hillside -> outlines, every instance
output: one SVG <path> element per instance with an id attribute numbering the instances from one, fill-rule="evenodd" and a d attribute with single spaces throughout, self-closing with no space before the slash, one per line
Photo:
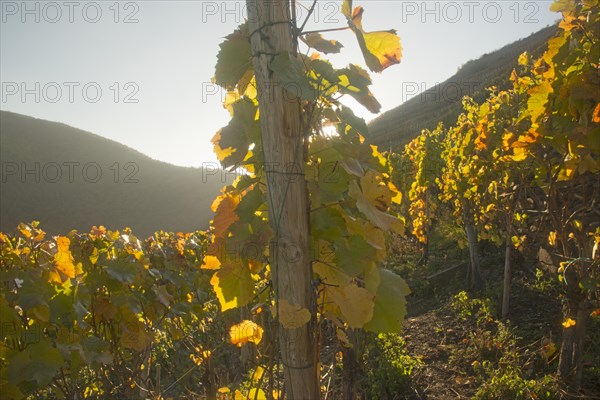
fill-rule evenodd
<path id="1" fill-rule="evenodd" d="M 178 231 L 192 231 L 206 228 L 211 217 L 210 206 L 224 184 L 221 172 L 204 178 L 201 169 L 180 167 L 158 161 L 114 141 L 59 123 L 42 120 L 10 112 L 0 111 L 0 156 L 2 163 L 0 206 L 0 231 L 12 231 L 18 223 L 39 220 L 49 234 L 66 233 L 65 229 L 89 230 L 93 225 L 104 225 L 110 229 L 121 229 L 128 226 L 140 236 L 151 235 L 155 230 Z"/>
<path id="2" fill-rule="evenodd" d="M 408 142 L 424 129 L 434 129 L 440 120 L 446 125 L 454 123 L 462 109 L 461 102 L 463 96 L 469 95 L 479 102 L 486 98 L 486 88 L 494 85 L 503 88 L 509 85 L 508 78 L 513 68 L 517 67 L 517 59 L 519 55 L 526 51 L 535 56 L 539 56 L 545 49 L 547 40 L 556 33 L 556 26 L 550 26 L 525 38 L 515 42 L 489 54 L 485 54 L 477 60 L 472 60 L 463 65 L 455 75 L 421 94 L 414 97 L 397 107 L 384 113 L 369 123 L 370 141 L 385 148 L 402 146 Z"/>

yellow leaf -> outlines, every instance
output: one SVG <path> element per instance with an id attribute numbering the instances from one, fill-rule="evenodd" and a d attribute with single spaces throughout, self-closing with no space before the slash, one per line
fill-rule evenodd
<path id="1" fill-rule="evenodd" d="M 530 113 L 533 122 L 537 122 L 539 117 L 547 111 L 545 106 L 548 101 L 549 94 L 553 92 L 553 89 L 550 82 L 546 80 L 541 82 L 540 81 L 539 85 L 532 88 L 529 91 L 530 96 L 528 102 L 528 109 Z"/>
<path id="2" fill-rule="evenodd" d="M 252 388 L 248 390 L 248 393 L 245 397 L 241 391 L 237 390 L 235 392 L 234 396 L 234 400 L 267 400 L 265 392 L 261 389 L 257 388 Z"/>
<path id="3" fill-rule="evenodd" d="M 218 393 L 225 394 L 230 393 L 230 389 L 227 387 L 222 387 L 217 390 Z"/>
<path id="4" fill-rule="evenodd" d="M 209 255 L 208 255 L 204 257 L 204 261 L 202 265 L 201 264 L 201 269 L 212 270 L 216 270 L 220 269 L 221 264 L 217 257 Z"/>
<path id="5" fill-rule="evenodd" d="M 214 152 L 219 160 L 222 161 L 226 159 L 230 156 L 238 150 L 232 147 L 222 148 L 221 148 L 219 144 L 221 140 L 221 135 L 222 129 L 220 129 L 211 140 L 214 146 Z"/>
<path id="6" fill-rule="evenodd" d="M 374 308 L 374 296 L 371 292 L 364 288 L 358 287 L 356 284 L 352 283 L 342 288 L 338 288 L 331 291 L 333 299 L 340 309 L 348 325 L 352 328 L 361 328 L 372 319 Z"/>
<path id="7" fill-rule="evenodd" d="M 518 64 L 522 66 L 527 66 L 527 65 L 529 61 L 529 56 L 527 52 L 523 52 L 518 58 Z"/>
<path id="8" fill-rule="evenodd" d="M 391 193 L 387 186 L 378 186 L 376 178 L 371 175 L 366 175 L 361 180 L 362 191 L 355 180 L 350 183 L 349 195 L 353 198 L 357 200 L 357 208 L 376 226 L 385 231 L 392 230 L 403 235 L 405 226 L 404 220 L 389 214 L 381 210 L 384 206 L 388 206 L 391 199 Z"/>
<path id="9" fill-rule="evenodd" d="M 54 257 L 55 271 L 51 275 L 50 280 L 55 282 L 62 283 L 71 278 L 75 277 L 75 266 L 73 263 L 73 258 L 69 249 L 70 241 L 67 237 L 57 237 L 56 240 L 58 250 Z"/>
<path id="10" fill-rule="evenodd" d="M 278 313 L 279 321 L 284 328 L 289 329 L 295 329 L 301 327 L 310 321 L 311 315 L 308 309 L 304 308 L 297 304 L 290 304 L 286 299 L 280 299 L 278 302 Z"/>
<path id="11" fill-rule="evenodd" d="M 569 328 L 576 325 L 576 321 L 570 318 L 567 318 L 562 324 L 564 328 Z"/>
<path id="12" fill-rule="evenodd" d="M 514 155 L 511 157 L 513 161 L 519 162 L 525 160 L 527 157 L 528 153 L 526 148 L 522 147 L 514 147 L 513 150 Z"/>
<path id="13" fill-rule="evenodd" d="M 248 393 L 248 399 L 253 400 L 267 400 L 265 392 L 261 389 L 257 388 L 251 388 Z"/>
<path id="14" fill-rule="evenodd" d="M 362 15 L 364 11 L 362 7 L 356 7 L 353 12 L 351 17 L 348 17 L 349 26 L 355 34 L 367 65 L 371 71 L 380 72 L 392 65 L 399 63 L 402 55 L 402 50 L 399 37 L 394 30 L 370 32 L 364 32 L 362 28 Z"/>
<path id="15" fill-rule="evenodd" d="M 259 344 L 262 338 L 263 330 L 260 326 L 253 322 L 248 320 L 244 320 L 239 324 L 237 324 L 231 327 L 229 333 L 231 343 L 240 347 L 244 344 L 249 342 Z"/>
<path id="16" fill-rule="evenodd" d="M 18 226 L 18 230 L 27 238 L 29 238 L 32 236 L 31 229 L 30 227 L 22 223 L 21 222 Z"/>
<path id="17" fill-rule="evenodd" d="M 552 247 L 556 246 L 556 241 L 557 233 L 553 231 L 554 232 L 550 232 L 548 238 L 548 242 Z"/>
<path id="18" fill-rule="evenodd" d="M 252 376 L 252 380 L 255 384 L 256 383 L 260 382 L 265 371 L 263 367 L 261 366 L 257 366 Z"/>

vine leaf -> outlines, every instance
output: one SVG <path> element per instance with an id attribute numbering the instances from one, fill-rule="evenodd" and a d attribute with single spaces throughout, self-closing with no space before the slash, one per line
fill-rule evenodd
<path id="1" fill-rule="evenodd" d="M 209 270 L 216 270 L 220 269 L 221 264 L 219 260 L 216 256 L 212 255 L 205 255 L 203 263 L 200 268 L 202 269 Z"/>
<path id="2" fill-rule="evenodd" d="M 216 238 L 225 238 L 229 228 L 234 222 L 239 221 L 239 216 L 235 213 L 239 201 L 238 197 L 224 194 L 216 198 L 211 208 L 215 214 L 212 225 L 214 229 L 214 234 Z"/>
<path id="3" fill-rule="evenodd" d="M 342 14 L 348 18 L 351 18 L 352 6 L 352 0 L 344 0 L 342 6 L 341 10 Z"/>
<path id="4" fill-rule="evenodd" d="M 405 224 L 403 220 L 391 215 L 386 212 L 382 211 L 385 199 L 381 194 L 367 192 L 373 189 L 373 174 L 366 174 L 361 180 L 362 190 L 356 181 L 350 182 L 349 195 L 356 200 L 357 208 L 375 225 L 386 232 L 392 230 L 400 234 L 404 233 Z M 386 185 L 386 189 L 391 191 Z"/>
<path id="5" fill-rule="evenodd" d="M 321 238 L 329 240 L 334 240 L 342 236 L 345 223 L 341 213 L 338 209 L 330 207 L 325 208 L 320 208 L 314 211 L 311 215 L 311 228 L 312 236 L 317 239 Z"/>
<path id="6" fill-rule="evenodd" d="M 70 239 L 66 237 L 57 237 L 56 242 L 58 250 L 54 257 L 55 270 L 50 273 L 50 281 L 53 282 L 63 283 L 67 280 L 76 276 L 76 268 L 73 262 L 73 257 L 69 249 L 70 243 Z"/>
<path id="7" fill-rule="evenodd" d="M 235 166 L 243 162 L 248 154 L 250 145 L 260 141 L 260 128 L 257 119 L 257 113 L 258 109 L 254 102 L 246 98 L 242 98 L 230 106 L 233 111 L 233 117 L 226 127 L 219 130 L 215 136 L 211 140 L 214 146 L 214 150 L 219 160 L 224 167 L 228 167 Z"/>
<path id="8" fill-rule="evenodd" d="M 216 294 L 221 306 L 221 312 L 248 304 L 252 299 L 254 284 L 249 269 L 238 263 L 229 263 L 221 266 L 221 269 L 215 272 L 210 281 Z"/>
<path id="9" fill-rule="evenodd" d="M 290 96 L 295 96 L 304 100 L 313 101 L 316 97 L 315 89 L 311 86 L 310 82 L 305 72 L 305 66 L 298 58 L 290 56 L 289 52 L 283 52 L 275 56 L 269 65 L 269 69 L 274 72 L 275 75 L 283 85 L 284 89 L 290 93 Z"/>
<path id="10" fill-rule="evenodd" d="M 280 299 L 277 304 L 277 310 L 272 306 L 272 312 L 274 315 L 278 314 L 279 321 L 284 328 L 289 329 L 293 329 L 300 328 L 311 320 L 311 314 L 308 309 L 304 308 L 297 304 L 290 304 L 286 299 Z"/>
<path id="11" fill-rule="evenodd" d="M 352 276 L 359 276 L 372 262 L 375 257 L 375 249 L 366 241 L 364 237 L 357 235 L 353 235 L 348 238 L 341 238 L 335 241 L 336 255 L 337 266 L 347 273 Z"/>
<path id="12" fill-rule="evenodd" d="M 322 37 L 322 35 L 318 33 L 309 33 L 301 37 L 302 41 L 306 43 L 310 47 L 316 50 L 326 54 L 330 54 L 339 53 L 343 45 L 335 40 L 328 40 Z"/>
<path id="13" fill-rule="evenodd" d="M 8 367 L 8 381 L 15 382 L 34 381 L 41 387 L 48 385 L 63 364 L 64 360 L 58 349 L 54 347 L 47 341 L 39 341 L 28 346 L 28 351 L 18 352 L 15 356 L 11 358 Z"/>
<path id="14" fill-rule="evenodd" d="M 379 268 L 380 282 L 375 295 L 373 318 L 366 324 L 365 329 L 378 333 L 393 332 L 399 332 L 406 313 L 406 296 L 411 293 L 407 284 L 401 277 L 388 270 Z"/>
<path id="15" fill-rule="evenodd" d="M 233 90 L 240 81 L 252 68 L 251 48 L 248 38 L 248 28 L 246 22 L 238 27 L 238 29 L 226 37 L 224 42 L 220 44 L 220 50 L 217 57 L 217 63 L 215 67 L 215 75 L 214 79 L 215 83 L 229 90 Z"/>
<path id="16" fill-rule="evenodd" d="M 528 108 L 533 122 L 538 120 L 538 119 L 546 110 L 545 106 L 548 101 L 548 96 L 554 91 L 550 83 L 545 81 L 529 90 Z"/>
<path id="17" fill-rule="evenodd" d="M 230 341 L 231 343 L 240 347 L 244 344 L 251 342 L 252 343 L 258 344 L 261 342 L 263 334 L 263 329 L 258 325 L 252 321 L 248 320 L 245 320 L 240 323 L 232 326 L 229 331 Z"/>
<path id="18" fill-rule="evenodd" d="M 395 30 L 365 32 L 362 27 L 362 17 L 364 10 L 361 6 L 357 7 L 353 10 L 351 16 L 348 12 L 348 7 L 351 7 L 351 2 L 345 2 L 342 8 L 344 14 L 347 18 L 349 26 L 356 36 L 367 65 L 372 72 L 380 72 L 393 65 L 400 63 L 402 52 L 400 39 Z"/>
<path id="19" fill-rule="evenodd" d="M 350 95 L 357 101 L 371 112 L 373 113 L 377 113 L 381 110 L 381 105 L 374 96 L 368 87 L 372 84 L 372 82 L 367 71 L 354 64 L 350 64 L 349 68 L 345 68 L 338 71 L 339 81 L 339 88 L 341 93 Z"/>
<path id="20" fill-rule="evenodd" d="M 138 352 L 144 351 L 147 347 L 151 345 L 153 341 L 153 336 L 145 332 L 144 324 L 134 319 L 129 319 L 126 323 L 122 323 L 123 331 L 120 341 L 121 345 L 125 348 L 131 349 Z"/>
<path id="21" fill-rule="evenodd" d="M 358 287 L 354 282 L 341 288 L 332 289 L 331 294 L 335 303 L 337 304 L 344 317 L 346 323 L 352 328 L 360 328 L 364 327 L 366 323 L 372 319 L 374 308 L 374 296 L 371 292 L 364 288 Z"/>
<path id="22" fill-rule="evenodd" d="M 235 391 L 234 396 L 234 400 L 267 400 L 267 398 L 266 394 L 262 389 L 258 388 L 250 388 L 248 391 L 247 395 L 245 395 L 241 392 L 238 390 Z M 273 391 L 274 394 L 278 392 L 274 391 Z M 279 397 L 273 397 L 276 399 Z"/>

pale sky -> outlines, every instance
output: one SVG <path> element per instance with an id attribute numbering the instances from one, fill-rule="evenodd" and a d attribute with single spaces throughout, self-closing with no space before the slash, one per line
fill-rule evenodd
<path id="1" fill-rule="evenodd" d="M 216 131 L 228 123 L 229 115 L 221 106 L 222 92 L 217 94 L 211 82 L 219 43 L 243 21 L 246 11 L 243 1 L 14 1 L 0 0 L 0 109 L 63 123 L 101 135 L 127 145 L 156 159 L 183 166 L 201 166 L 203 162 L 215 162 L 210 140 Z M 373 76 L 372 90 L 386 112 L 416 94 L 416 88 L 426 89 L 449 78 L 465 63 L 539 30 L 557 20 L 560 16 L 549 11 L 551 1 L 445 1 L 355 0 L 353 4 L 365 7 L 363 22 L 366 31 L 396 29 L 401 38 L 403 49 L 402 63 Z M 328 29 L 347 25 L 339 12 L 343 0 L 321 0 L 306 29 Z M 352 62 L 364 65 L 355 37 L 349 31 L 323 36 L 338 40 L 346 47 L 331 59 L 338 68 Z M 369 121 L 376 116 L 349 102 L 357 114 Z M 298 6 L 299 20 L 306 16 L 307 10 Z M 313 1 L 301 1 L 307 8 Z"/>

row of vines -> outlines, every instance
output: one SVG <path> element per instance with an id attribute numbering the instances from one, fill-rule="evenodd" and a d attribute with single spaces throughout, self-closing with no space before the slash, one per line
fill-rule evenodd
<path id="1" fill-rule="evenodd" d="M 565 310 L 558 371 L 565 381 L 576 385 L 581 381 L 586 320 L 599 314 L 600 284 L 600 117 L 600 10 L 597 0 L 583 1 L 557 1 L 551 8 L 563 15 L 557 35 L 549 40 L 547 51 L 538 59 L 532 59 L 526 52 L 519 57 L 518 66 L 509 77 L 513 87 L 506 90 L 490 88 L 488 97 L 481 105 L 465 98 L 464 108 L 455 125 L 446 128 L 441 125 L 432 131 L 425 130 L 407 146 L 397 161 L 411 165 L 417 174 L 403 183 L 411 201 L 409 211 L 413 235 L 422 243 L 425 258 L 431 226 L 448 210 L 456 216 L 455 223 L 465 234 L 457 239 L 468 245 L 470 254 L 469 287 L 478 291 L 484 285 L 479 265 L 479 242 L 486 240 L 505 247 L 505 257 L 502 314 L 506 317 L 510 311 L 511 254 L 516 251 L 534 253 L 544 267 L 553 271 L 562 284 L 561 299 Z"/>

